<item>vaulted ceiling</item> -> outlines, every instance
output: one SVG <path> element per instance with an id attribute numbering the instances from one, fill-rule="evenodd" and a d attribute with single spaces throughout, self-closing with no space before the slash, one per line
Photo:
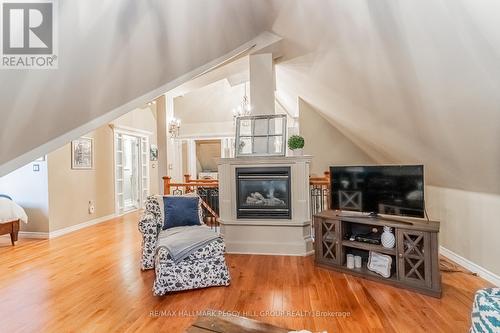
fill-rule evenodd
<path id="1" fill-rule="evenodd" d="M 382 163 L 425 163 L 428 184 L 500 194 L 500 24 L 498 18 L 500 3 L 494 0 L 393 1 L 345 0 L 303 1 L 299 0 L 121 1 L 74 0 L 62 2 L 60 6 L 60 66 L 56 71 L 0 71 L 1 132 L 0 137 L 0 164 L 103 114 L 236 48 L 266 29 L 284 37 L 283 56 L 276 65 L 277 98 L 288 110 L 297 112 L 297 100 L 300 96 L 374 159 Z"/>
<path id="2" fill-rule="evenodd" d="M 274 1 L 278 15 L 271 30 L 284 38 L 284 58 L 277 66 L 277 97 L 290 111 L 295 109 L 299 95 L 379 163 L 424 163 L 428 184 L 488 193 L 500 193 L 500 22 L 498 18 L 500 2 L 491 0 L 392 1 L 340 0 L 336 1 Z"/>
<path id="3" fill-rule="evenodd" d="M 112 110 L 126 104 L 143 95 L 180 78 L 187 73 L 236 49 L 269 28 L 272 21 L 272 9 L 267 1 L 255 0 L 171 0 L 167 1 L 153 0 L 142 1 L 130 0 L 74 0 L 59 2 L 59 70 L 0 70 L 0 176 L 11 170 L 14 164 L 5 168 L 5 163 L 106 114 Z M 137 106 L 130 104 L 129 111 Z"/>

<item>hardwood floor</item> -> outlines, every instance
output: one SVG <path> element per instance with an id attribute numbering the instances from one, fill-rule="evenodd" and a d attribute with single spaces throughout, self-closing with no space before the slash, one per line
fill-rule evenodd
<path id="1" fill-rule="evenodd" d="M 50 240 L 20 240 L 15 247 L 10 246 L 10 237 L 0 237 L 0 332 L 110 332 L 182 332 L 196 319 L 197 311 L 212 309 L 228 311 L 279 326 L 316 331 L 340 332 L 466 332 L 469 326 L 469 315 L 475 290 L 488 285 L 484 280 L 465 273 L 443 273 L 443 299 L 437 299 L 335 272 L 314 267 L 313 257 L 260 256 L 252 255 L 226 255 L 232 277 L 232 286 L 174 293 L 161 298 L 152 296 L 153 271 L 141 272 L 139 268 L 140 238 L 136 223 L 138 215 L 133 213 L 116 219 Z M 310 316 L 304 311 L 339 312 L 347 316 Z M 279 311 L 295 311 L 280 316 Z"/>

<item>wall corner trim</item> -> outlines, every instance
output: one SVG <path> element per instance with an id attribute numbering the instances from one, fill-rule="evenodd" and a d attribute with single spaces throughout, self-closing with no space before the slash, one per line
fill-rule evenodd
<path id="1" fill-rule="evenodd" d="M 494 273 L 480 266 L 465 258 L 442 246 L 439 246 L 439 253 L 445 257 L 458 264 L 462 266 L 471 272 L 476 273 L 482 278 L 493 284 L 498 287 L 500 284 L 500 277 Z"/>
<path id="2" fill-rule="evenodd" d="M 117 214 L 111 214 L 109 215 L 103 216 L 92 220 L 67 227 L 53 231 L 50 232 L 48 238 L 52 239 L 81 229 L 101 223 L 108 221 L 118 216 Z"/>

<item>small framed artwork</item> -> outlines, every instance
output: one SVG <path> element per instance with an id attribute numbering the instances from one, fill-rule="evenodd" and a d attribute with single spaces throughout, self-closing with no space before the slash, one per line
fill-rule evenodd
<path id="1" fill-rule="evenodd" d="M 94 145 L 93 138 L 86 137 L 82 137 L 78 139 L 71 142 L 72 162 L 72 166 L 71 164 L 72 169 L 83 170 L 88 170 L 93 168 L 93 155 Z"/>
<path id="2" fill-rule="evenodd" d="M 158 159 L 158 149 L 157 145 L 153 144 L 151 144 L 150 147 L 150 161 L 157 161 Z"/>

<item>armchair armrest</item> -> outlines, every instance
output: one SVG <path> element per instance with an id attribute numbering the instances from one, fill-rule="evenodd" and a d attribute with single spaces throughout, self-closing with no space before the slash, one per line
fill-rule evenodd
<path id="1" fill-rule="evenodd" d="M 139 221 L 138 226 L 139 231 L 142 233 L 142 246 L 141 269 L 145 270 L 154 268 L 154 260 L 158 235 L 163 223 L 162 221 L 160 208 L 157 201 L 153 198 L 148 198 L 146 202 L 146 209 Z"/>

